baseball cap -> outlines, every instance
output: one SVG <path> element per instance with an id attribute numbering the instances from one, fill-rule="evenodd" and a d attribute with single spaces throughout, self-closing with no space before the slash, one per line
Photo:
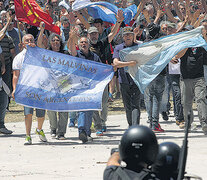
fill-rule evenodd
<path id="1" fill-rule="evenodd" d="M 88 30 L 88 32 L 89 34 L 95 32 L 99 33 L 98 32 L 98 29 L 95 27 L 90 27 Z"/>
<path id="2" fill-rule="evenodd" d="M 123 35 L 130 33 L 133 34 L 133 28 L 128 26 L 129 27 L 124 27 L 123 30 Z"/>

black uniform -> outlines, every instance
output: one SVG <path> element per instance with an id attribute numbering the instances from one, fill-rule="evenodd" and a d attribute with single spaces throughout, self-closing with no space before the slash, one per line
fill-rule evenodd
<path id="1" fill-rule="evenodd" d="M 104 180 L 158 180 L 155 175 L 150 170 L 141 168 L 137 168 L 137 172 L 133 171 L 123 167 L 119 166 L 109 166 L 105 169 L 104 174 Z"/>

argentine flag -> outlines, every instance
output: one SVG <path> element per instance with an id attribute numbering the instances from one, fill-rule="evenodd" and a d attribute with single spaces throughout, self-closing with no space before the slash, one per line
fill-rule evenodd
<path id="1" fill-rule="evenodd" d="M 123 61 L 132 61 L 132 60 L 137 62 L 136 66 L 132 67 L 127 67 L 126 69 L 129 73 L 143 94 L 145 89 L 149 84 L 166 66 L 174 56 L 182 50 L 186 48 L 193 47 L 199 47 L 203 46 L 207 51 L 207 43 L 203 38 L 201 33 L 203 27 L 201 26 L 191 31 L 183 32 L 171 35 L 152 41 L 136 46 L 124 49 L 120 53 L 120 59 Z"/>
<path id="2" fill-rule="evenodd" d="M 134 4 L 130 6 L 124 9 L 123 9 L 125 20 L 124 19 L 125 24 L 130 24 L 130 21 L 133 19 L 137 12 L 137 6 Z"/>
<path id="3" fill-rule="evenodd" d="M 76 11 L 80 10 L 84 8 L 87 8 L 88 12 L 88 14 L 94 18 L 94 19 L 99 18 L 103 20 L 104 21 L 109 22 L 115 24 L 116 22 L 116 15 L 118 11 L 118 7 L 110 3 L 103 1 L 96 2 L 92 2 L 89 0 L 77 0 L 73 3 L 72 8 L 72 10 Z M 129 24 L 135 15 L 137 11 L 137 7 L 136 5 L 132 5 L 127 8 L 123 9 L 124 15 L 125 21 L 124 19 L 125 24 Z"/>

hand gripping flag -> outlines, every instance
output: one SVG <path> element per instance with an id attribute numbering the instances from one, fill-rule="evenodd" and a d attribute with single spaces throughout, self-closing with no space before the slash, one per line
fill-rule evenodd
<path id="1" fill-rule="evenodd" d="M 45 29 L 46 29 L 53 32 L 57 34 L 60 34 L 60 28 L 57 26 L 53 24 L 53 20 L 48 13 L 44 12 L 41 8 L 36 2 L 35 0 L 14 0 L 15 6 L 15 12 L 16 16 L 19 21 L 26 22 L 27 24 L 39 27 L 40 22 L 43 21 L 45 24 Z"/>
<path id="2" fill-rule="evenodd" d="M 133 61 L 131 60 L 137 61 L 137 65 L 132 67 L 128 67 L 124 70 L 127 70 L 143 94 L 145 89 L 149 84 L 166 66 L 174 56 L 182 50 L 186 48 L 193 47 L 199 47 L 203 46 L 207 51 L 207 45 L 206 41 L 202 38 L 201 31 L 203 27 L 201 26 L 191 31 L 183 32 L 167 36 L 156 40 L 141 44 L 142 45 L 126 48 L 120 51 L 120 59 L 123 61 Z"/>
<path id="3" fill-rule="evenodd" d="M 112 66 L 101 63 L 79 58 L 67 55 L 44 49 L 36 47 L 34 48 L 28 46 L 27 50 L 22 68 L 20 71 L 20 75 L 15 93 L 15 101 L 20 104 L 26 106 L 62 112 L 67 111 L 101 110 L 102 96 L 103 92 L 106 86 L 112 79 L 114 72 Z"/>

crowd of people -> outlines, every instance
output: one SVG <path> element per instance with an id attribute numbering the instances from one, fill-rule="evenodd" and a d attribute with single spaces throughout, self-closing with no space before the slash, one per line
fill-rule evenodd
<path id="1" fill-rule="evenodd" d="M 158 0 L 121 0 L 107 1 L 119 7 L 119 9 L 116 15 L 116 23 L 114 24 L 104 21 L 100 18 L 94 18 L 90 16 L 85 8 L 78 11 L 73 11 L 72 6 L 75 0 L 36 0 L 42 9 L 50 15 L 56 25 L 60 27 L 61 31 L 60 35 L 51 32 L 45 29 L 45 25 L 42 21 L 39 27 L 29 25 L 23 22 L 18 22 L 15 16 L 15 8 L 13 0 L 7 1 L 0 1 L 0 53 L 1 64 L 0 85 L 0 132 L 4 134 L 10 134 L 13 132 L 7 129 L 4 122 L 6 111 L 9 110 L 9 102 L 12 96 L 15 100 L 15 91 L 21 71 L 22 65 L 26 51 L 26 45 L 43 48 L 56 52 L 58 52 L 101 63 L 112 65 L 115 71 L 114 76 L 110 83 L 105 88 L 102 99 L 102 111 L 91 111 L 63 112 L 47 111 L 49 119 L 52 138 L 56 138 L 60 140 L 64 140 L 69 118 L 69 127 L 74 127 L 77 120 L 78 124 L 79 139 L 84 143 L 92 140 L 91 133 L 91 126 L 93 121 L 96 131 L 96 135 L 101 136 L 108 130 L 106 124 L 108 113 L 108 103 L 113 101 L 113 99 L 122 97 L 123 102 L 126 113 L 127 121 L 129 126 L 140 124 L 140 119 L 141 113 L 140 108 L 144 103 L 148 116 L 149 127 L 155 132 L 164 132 L 159 123 L 159 115 L 161 114 L 164 120 L 168 120 L 169 111 L 171 107 L 170 100 L 170 94 L 172 90 L 174 117 L 179 128 L 183 129 L 190 113 L 191 117 L 190 122 L 193 123 L 193 112 L 192 105 L 194 101 L 196 102 L 199 119 L 204 133 L 207 134 L 207 104 L 206 93 L 207 79 L 204 78 L 207 73 L 207 51 L 202 47 L 193 47 L 185 49 L 178 53 L 154 80 L 150 84 L 146 89 L 143 96 L 131 77 L 123 68 L 127 66 L 136 66 L 136 61 L 122 62 L 119 53 L 122 49 L 134 46 L 183 31 L 189 31 L 199 26 L 204 26 L 202 33 L 203 37 L 207 42 L 207 5 L 205 0 L 176 0 L 172 1 Z M 25 145 L 32 144 L 32 140 L 30 135 L 32 123 L 33 108 L 28 107 L 24 107 L 25 122 L 26 130 L 26 140 Z M 36 113 L 38 124 L 35 132 L 39 135 L 41 141 L 46 142 L 47 140 L 42 128 L 45 117 L 45 110 L 40 109 L 36 109 Z M 134 15 L 129 24 L 124 23 L 124 11 L 122 10 L 134 4 L 137 6 L 137 13 Z"/>

